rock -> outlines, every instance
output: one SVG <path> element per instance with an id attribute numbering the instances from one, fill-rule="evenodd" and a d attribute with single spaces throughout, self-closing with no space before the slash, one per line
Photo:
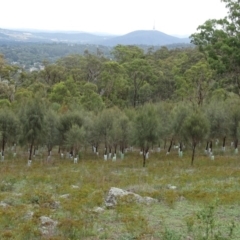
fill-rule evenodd
<path id="1" fill-rule="evenodd" d="M 168 189 L 175 190 L 177 189 L 177 187 L 170 184 L 168 184 L 167 187 Z"/>
<path id="2" fill-rule="evenodd" d="M 0 207 L 7 208 L 5 207 L 9 207 L 10 206 L 6 203 L 1 201 L 0 203 Z"/>
<path id="3" fill-rule="evenodd" d="M 58 209 L 60 206 L 60 202 L 58 201 L 54 201 L 50 203 L 50 208 L 53 209 Z"/>
<path id="4" fill-rule="evenodd" d="M 58 222 L 53 220 L 50 218 L 45 216 L 41 216 L 40 219 L 41 224 L 40 229 L 40 233 L 41 231 L 42 235 L 45 235 L 49 237 L 49 236 L 53 236 L 55 234 L 57 223 L 58 225 Z"/>
<path id="5" fill-rule="evenodd" d="M 139 197 L 139 202 L 142 203 L 149 205 L 153 203 L 159 202 L 157 201 L 158 200 L 150 197 L 143 197 L 139 196 L 140 198 Z"/>
<path id="6" fill-rule="evenodd" d="M 116 206 L 117 202 L 117 198 L 118 199 L 125 196 L 132 196 L 135 201 L 141 203 L 149 204 L 157 202 L 157 200 L 150 197 L 142 197 L 139 195 L 132 192 L 127 191 L 119 188 L 113 187 L 109 190 L 109 192 L 105 200 L 105 203 L 106 207 L 112 207 Z"/>
<path id="7" fill-rule="evenodd" d="M 29 220 L 31 220 L 34 214 L 34 212 L 30 211 L 28 211 L 25 216 L 24 219 Z"/>
<path id="8" fill-rule="evenodd" d="M 75 189 L 79 189 L 79 186 L 75 185 L 71 185 L 72 188 Z"/>
<path id="9" fill-rule="evenodd" d="M 95 213 L 100 213 L 104 212 L 104 209 L 100 207 L 95 207 L 92 211 Z"/>
<path id="10" fill-rule="evenodd" d="M 70 194 L 64 194 L 58 197 L 61 198 L 66 199 L 70 197 Z"/>

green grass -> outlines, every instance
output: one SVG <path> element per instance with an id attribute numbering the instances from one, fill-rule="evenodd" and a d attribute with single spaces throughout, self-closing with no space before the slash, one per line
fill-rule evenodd
<path id="1" fill-rule="evenodd" d="M 189 236 L 193 239 L 239 239 L 240 233 L 239 219 L 240 215 L 239 207 L 240 199 L 240 163 L 239 156 L 233 154 L 216 156 L 214 161 L 203 155 L 196 156 L 194 167 L 190 166 L 191 155 L 185 153 L 182 159 L 178 158 L 177 153 L 173 152 L 167 156 L 163 153 L 151 153 L 146 168 L 142 168 L 142 160 L 138 153 L 127 153 L 123 161 L 118 159 L 117 162 L 103 161 L 103 157 L 98 158 L 91 154 L 82 153 L 82 159 L 75 165 L 71 159 L 61 159 L 55 154 L 51 163 L 46 165 L 43 157 L 36 156 L 31 167 L 27 167 L 26 157 L 22 156 L 16 159 L 6 157 L 4 162 L 0 163 L 0 202 L 7 203 L 7 207 L 0 206 L 0 239 L 103 239 L 164 239 L 168 240 L 185 239 Z M 158 199 L 157 203 L 150 205 L 139 204 L 124 198 L 120 201 L 118 206 L 112 209 L 107 209 L 102 213 L 93 212 L 94 207 L 104 207 L 104 199 L 111 186 L 127 189 L 143 196 L 148 196 Z M 58 221 L 56 231 L 48 236 L 42 236 L 40 230 L 40 216 L 47 216 L 54 220 Z M 168 189 L 169 184 L 177 187 L 177 190 Z M 68 197 L 62 196 L 69 193 Z M 232 237 L 230 233 L 233 228 Z"/>

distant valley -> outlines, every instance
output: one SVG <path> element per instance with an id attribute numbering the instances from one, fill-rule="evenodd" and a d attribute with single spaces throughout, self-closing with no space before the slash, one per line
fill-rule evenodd
<path id="1" fill-rule="evenodd" d="M 190 42 L 189 38 L 180 38 L 172 36 L 156 30 L 144 30 L 134 31 L 127 34 L 121 36 L 107 35 L 99 35 L 83 32 L 55 32 L 25 31 L 4 29 L 0 29 L 0 43 L 12 42 L 39 43 L 64 43 L 87 44 L 93 44 L 113 47 L 119 44 L 124 45 L 143 45 L 160 46 L 174 44 L 189 44 Z"/>

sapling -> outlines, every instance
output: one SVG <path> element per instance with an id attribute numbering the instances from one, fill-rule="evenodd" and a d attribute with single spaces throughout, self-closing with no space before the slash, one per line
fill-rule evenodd
<path id="1" fill-rule="evenodd" d="M 20 112 L 20 119 L 22 126 L 22 132 L 20 136 L 20 143 L 23 144 L 28 144 L 29 146 L 29 155 L 28 160 L 31 161 L 32 157 L 33 149 L 36 143 L 40 142 L 43 138 L 44 130 L 44 107 L 40 99 L 35 99 L 32 101 L 28 102 L 28 104 L 22 107 L 21 111 Z"/>
<path id="2" fill-rule="evenodd" d="M 197 143 L 204 139 L 208 134 L 209 130 L 209 123 L 205 116 L 199 112 L 195 112 L 197 113 L 193 113 L 188 117 L 187 117 L 183 125 L 183 131 L 185 138 L 191 140 L 192 146 L 192 154 L 191 165 L 193 165 Z"/>
<path id="3" fill-rule="evenodd" d="M 157 142 L 158 138 L 158 133 L 156 130 L 158 127 L 158 120 L 157 116 L 156 111 L 152 105 L 145 105 L 138 111 L 134 124 L 134 140 L 137 145 L 141 148 L 143 157 L 143 167 L 145 167 L 146 163 L 146 157 L 148 157 L 149 148 L 151 144 Z"/>

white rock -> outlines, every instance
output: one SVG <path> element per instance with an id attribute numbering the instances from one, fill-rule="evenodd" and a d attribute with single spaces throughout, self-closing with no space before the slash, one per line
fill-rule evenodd
<path id="1" fill-rule="evenodd" d="M 79 186 L 75 185 L 71 185 L 72 188 L 75 189 L 79 189 Z"/>
<path id="2" fill-rule="evenodd" d="M 150 204 L 156 202 L 157 202 L 157 200 L 149 197 L 142 197 L 139 195 L 122 189 L 114 187 L 112 187 L 109 191 L 109 192 L 105 200 L 105 203 L 106 207 L 112 207 L 116 206 L 117 202 L 117 198 L 118 199 L 125 196 L 132 196 L 135 201 L 141 203 Z"/>
<path id="3" fill-rule="evenodd" d="M 59 197 L 59 198 L 66 199 L 70 197 L 70 194 L 64 194 L 60 196 Z"/>
<path id="4" fill-rule="evenodd" d="M 1 201 L 0 203 L 0 207 L 1 207 L 5 208 L 9 206 L 7 203 Z"/>
<path id="5" fill-rule="evenodd" d="M 28 220 L 32 219 L 32 218 L 34 214 L 34 212 L 30 211 L 28 211 L 25 216 L 24 218 Z"/>
<path id="6" fill-rule="evenodd" d="M 104 212 L 104 209 L 100 207 L 95 207 L 93 210 L 93 212 L 97 213 L 101 213 Z"/>
<path id="7" fill-rule="evenodd" d="M 41 224 L 40 229 L 39 229 L 43 236 L 44 235 L 45 235 L 49 237 L 49 236 L 53 236 L 55 234 L 57 223 L 58 225 L 58 222 L 53 220 L 50 218 L 45 216 L 41 216 L 40 219 Z"/>
<path id="8" fill-rule="evenodd" d="M 167 187 L 168 189 L 175 190 L 177 189 L 177 187 L 170 184 L 168 184 Z"/>

